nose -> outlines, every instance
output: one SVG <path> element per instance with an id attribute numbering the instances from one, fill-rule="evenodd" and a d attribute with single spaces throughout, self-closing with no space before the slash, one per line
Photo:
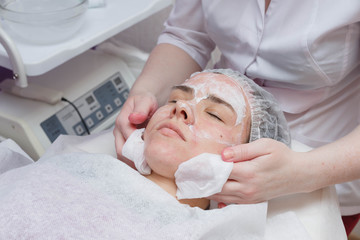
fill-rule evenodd
<path id="1" fill-rule="evenodd" d="M 172 112 L 172 117 L 174 116 L 182 120 L 187 124 L 192 124 L 194 121 L 194 113 L 192 108 L 188 102 L 179 100 L 181 101 L 177 101 Z"/>

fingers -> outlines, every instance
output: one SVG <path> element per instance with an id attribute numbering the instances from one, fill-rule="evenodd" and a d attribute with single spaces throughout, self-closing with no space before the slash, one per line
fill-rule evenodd
<path id="1" fill-rule="evenodd" d="M 232 147 L 225 150 L 223 153 L 223 159 L 228 157 L 228 161 L 233 161 L 234 163 L 229 179 L 224 185 L 221 192 L 210 197 L 210 199 L 227 204 L 232 203 L 244 204 L 249 203 L 256 203 L 269 200 L 269 199 L 294 192 L 294 189 L 299 188 L 293 184 L 299 181 L 292 181 L 296 176 L 297 171 L 291 163 L 296 159 L 302 159 L 296 155 L 284 144 L 271 139 L 260 139 L 251 143 Z M 226 151 L 230 149 L 232 152 L 232 156 L 228 156 Z"/>
<path id="2" fill-rule="evenodd" d="M 209 197 L 208 198 L 217 202 L 225 204 L 244 204 L 255 203 L 259 202 L 264 201 L 264 200 L 258 197 L 256 191 L 250 187 L 248 187 L 245 185 L 238 182 L 229 180 L 223 187 L 223 188 L 221 192 L 216 194 Z"/>
<path id="3" fill-rule="evenodd" d="M 220 209 L 227 206 L 225 203 L 221 202 L 218 203 L 218 208 Z"/>
<path id="4" fill-rule="evenodd" d="M 234 164 L 233 168 L 229 176 L 229 180 L 233 180 L 238 182 L 239 183 L 247 183 L 247 187 L 251 183 L 256 179 L 257 175 L 256 175 L 259 170 L 257 166 L 257 162 L 249 161 L 245 161 L 247 162 L 240 162 L 236 164 Z"/>
<path id="5" fill-rule="evenodd" d="M 118 159 L 120 157 L 122 152 L 122 148 L 125 142 L 125 139 L 121 133 L 121 132 L 116 130 L 116 127 L 113 131 L 113 132 L 115 139 L 115 147 Z"/>
<path id="6" fill-rule="evenodd" d="M 237 196 L 231 195 L 225 195 L 217 194 L 208 198 L 208 199 L 215 201 L 219 203 L 218 207 L 221 208 L 231 204 L 254 204 L 266 201 L 267 200 L 249 200 L 245 198 L 241 198 Z"/>
<path id="7" fill-rule="evenodd" d="M 247 161 L 267 154 L 271 152 L 270 151 L 269 144 L 270 146 L 272 140 L 268 139 L 260 139 L 253 142 L 245 144 L 238 145 L 231 147 L 225 148 L 222 153 L 222 159 L 225 161 L 232 162 L 236 162 Z"/>
<path id="8" fill-rule="evenodd" d="M 142 124 L 144 122 L 148 119 L 148 114 L 137 112 L 133 112 L 132 114 L 131 112 L 128 118 L 129 122 L 136 125 Z"/>
<path id="9" fill-rule="evenodd" d="M 125 140 L 129 137 L 132 132 L 136 129 L 136 125 L 134 125 L 130 122 L 128 118 L 131 113 L 133 108 L 131 104 L 126 102 L 122 108 L 119 114 L 116 119 L 114 133 L 115 139 L 120 138 L 120 137 L 124 139 Z"/>
<path id="10" fill-rule="evenodd" d="M 249 203 L 242 200 L 242 199 L 236 196 L 226 195 L 216 194 L 208 198 L 209 199 L 215 201 L 219 203 L 218 206 L 220 208 L 227 206 L 225 205 L 234 204 L 245 204 Z"/>
<path id="11" fill-rule="evenodd" d="M 114 134 L 117 139 L 117 134 L 121 134 L 126 140 L 136 128 L 140 125 L 146 122 L 153 114 L 156 110 L 158 105 L 156 99 L 153 95 L 149 94 L 144 94 L 142 95 L 130 96 L 123 106 L 120 113 L 116 120 Z"/>
<path id="12" fill-rule="evenodd" d="M 122 156 L 118 156 L 119 161 L 120 160 L 129 166 L 136 170 L 137 170 L 135 166 L 135 163 L 132 161 Z"/>
<path id="13" fill-rule="evenodd" d="M 131 96 L 127 99 L 115 121 L 115 127 L 113 133 L 115 138 L 116 150 L 119 160 L 121 156 L 122 147 L 126 140 L 137 127 L 146 127 L 141 125 L 146 125 L 148 119 L 153 115 L 156 110 L 158 105 L 155 96 L 149 93 L 142 94 Z"/>
<path id="14" fill-rule="evenodd" d="M 117 131 L 116 133 L 114 130 L 115 140 L 115 144 L 117 156 L 117 158 L 131 167 L 135 169 L 135 165 L 134 162 L 126 158 L 121 154 L 122 152 L 122 148 L 125 142 L 125 140 L 123 136 Z"/>
<path id="15" fill-rule="evenodd" d="M 156 110 L 158 106 L 156 98 L 152 95 L 150 94 L 146 94 L 142 96 L 136 96 L 133 101 L 133 108 L 128 117 L 129 122 L 136 125 L 144 123 L 147 119 L 151 117 Z"/>

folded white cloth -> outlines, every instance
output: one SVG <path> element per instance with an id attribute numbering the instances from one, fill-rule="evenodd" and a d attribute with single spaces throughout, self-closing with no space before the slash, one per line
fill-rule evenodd
<path id="1" fill-rule="evenodd" d="M 130 160 L 134 162 L 136 168 L 140 173 L 144 175 L 148 175 L 151 173 L 151 169 L 148 165 L 144 156 L 144 142 L 142 138 L 142 135 L 145 129 L 143 128 L 141 129 L 136 129 L 129 137 L 125 143 L 122 149 L 122 155 Z"/>
<path id="2" fill-rule="evenodd" d="M 210 196 L 216 193 L 221 192 L 223 186 L 228 179 L 233 167 L 233 162 L 224 162 L 220 155 L 207 153 L 203 153 L 187 161 L 180 164 L 175 174 L 175 181 L 178 189 L 176 195 L 178 199 L 201 198 Z"/>

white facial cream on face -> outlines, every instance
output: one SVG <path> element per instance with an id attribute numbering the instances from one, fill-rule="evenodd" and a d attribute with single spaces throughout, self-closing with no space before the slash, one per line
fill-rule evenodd
<path id="1" fill-rule="evenodd" d="M 214 95 L 227 102 L 232 106 L 235 112 L 237 117 L 236 121 L 235 126 L 241 123 L 245 115 L 246 111 L 246 104 L 245 99 L 243 95 L 243 91 L 239 84 L 234 80 L 224 75 L 220 75 L 212 73 L 207 73 L 205 77 L 204 74 L 197 75 L 186 81 L 183 85 L 190 87 L 194 90 L 194 99 L 186 102 L 191 106 L 194 112 L 196 108 L 194 106 L 203 100 L 208 98 L 210 95 Z M 189 125 L 190 129 L 197 137 L 207 139 L 211 139 L 222 144 L 230 146 L 235 145 L 231 142 L 223 141 L 219 140 L 215 140 L 213 136 L 210 133 L 203 129 L 198 129 L 192 125 Z M 239 137 L 241 137 L 241 133 L 239 133 Z"/>
<path id="2" fill-rule="evenodd" d="M 236 81 L 228 77 L 221 75 L 221 77 L 227 79 L 219 79 L 220 76 L 217 74 L 212 73 L 212 74 L 207 73 L 205 78 L 201 73 L 188 80 L 183 84 L 194 89 L 194 99 L 196 104 L 205 99 L 209 97 L 210 93 L 229 103 L 233 108 L 237 115 L 236 125 L 242 122 L 245 115 L 246 109 L 246 103 L 244 98 L 242 89 Z"/>
<path id="3" fill-rule="evenodd" d="M 192 125 L 189 126 L 190 129 L 194 134 L 197 138 L 206 139 L 214 141 L 220 144 L 223 144 L 227 146 L 233 146 L 236 145 L 232 142 L 227 141 L 214 138 L 215 137 L 208 132 L 209 131 L 203 130 L 205 129 L 200 130 L 196 128 Z M 241 135 L 241 133 L 238 134 Z"/>

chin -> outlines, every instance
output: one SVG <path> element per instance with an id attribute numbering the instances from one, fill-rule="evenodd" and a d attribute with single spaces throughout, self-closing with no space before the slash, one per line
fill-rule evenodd
<path id="1" fill-rule="evenodd" d="M 187 153 L 189 150 L 184 147 L 179 145 L 180 144 L 175 144 L 171 141 L 167 141 L 163 139 L 155 138 L 145 142 L 145 148 L 144 155 L 148 164 L 153 170 L 158 169 L 164 169 L 162 170 L 170 174 L 173 170 L 175 172 L 179 164 L 189 159 Z"/>
<path id="2" fill-rule="evenodd" d="M 148 152 L 149 156 L 157 156 L 166 157 L 179 155 L 179 153 L 185 154 L 189 151 L 190 147 L 188 143 L 185 142 L 178 139 L 167 137 L 157 133 L 153 134 L 149 134 L 144 136 L 145 147 L 145 151 Z"/>

